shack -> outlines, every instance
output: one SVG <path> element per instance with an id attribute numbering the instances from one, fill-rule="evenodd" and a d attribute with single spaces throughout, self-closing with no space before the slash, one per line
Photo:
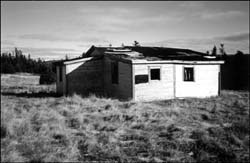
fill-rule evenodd
<path id="1" fill-rule="evenodd" d="M 225 62 L 215 56 L 208 56 L 208 54 L 186 49 L 159 47 L 126 46 L 122 47 L 98 47 L 92 46 L 83 57 L 59 62 L 56 64 L 57 74 L 57 92 L 64 95 L 71 95 L 74 93 L 84 96 L 88 96 L 90 94 L 94 94 L 101 96 L 116 98 L 125 100 L 144 101 L 160 100 L 178 98 L 196 97 L 201 98 L 205 97 L 216 96 L 220 94 L 220 66 Z"/>

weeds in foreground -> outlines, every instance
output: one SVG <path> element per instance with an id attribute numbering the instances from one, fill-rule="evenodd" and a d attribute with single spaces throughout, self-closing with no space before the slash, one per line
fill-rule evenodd
<path id="1" fill-rule="evenodd" d="M 70 97 L 48 98 L 12 98 L 9 96 L 1 96 L 1 149 L 2 153 L 1 161 L 38 161 L 42 162 L 47 161 L 87 161 L 131 162 L 135 161 L 156 162 L 186 161 L 184 162 L 219 161 L 238 162 L 249 161 L 249 106 L 247 93 L 232 93 L 223 92 L 222 96 L 205 99 L 192 99 L 178 100 L 158 101 L 150 103 L 135 102 L 122 102 L 115 100 L 95 97 L 83 98 L 77 95 Z M 236 95 L 240 97 L 235 98 Z"/>
<path id="2" fill-rule="evenodd" d="M 1 94 L 1 162 L 12 162 L 16 161 L 21 162 L 60 162 L 64 161 L 73 162 L 81 161 L 88 162 L 96 161 L 119 162 L 249 162 L 249 92 L 222 91 L 221 97 L 214 97 L 203 99 L 190 99 L 157 101 L 148 103 L 127 101 L 129 102 L 123 102 L 112 99 L 100 98 L 93 96 L 87 98 L 83 98 L 77 95 L 70 97 L 31 97 L 7 95 Z"/>

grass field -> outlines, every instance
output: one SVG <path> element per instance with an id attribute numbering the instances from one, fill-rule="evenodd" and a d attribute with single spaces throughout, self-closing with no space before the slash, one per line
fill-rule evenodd
<path id="1" fill-rule="evenodd" d="M 86 98 L 82 98 L 77 95 L 70 97 L 57 97 L 53 91 L 55 91 L 55 85 L 45 86 L 38 85 L 38 81 L 39 77 L 25 74 L 21 75 L 1 75 L 1 161 L 29 161 L 27 162 L 38 161 L 42 162 L 51 161 L 82 161 L 87 162 L 96 161 L 119 162 L 226 162 L 249 162 L 249 92 L 223 91 L 220 97 L 214 97 L 203 99 L 179 99 L 150 102 L 122 102 L 114 99 L 100 98 L 93 96 Z"/>

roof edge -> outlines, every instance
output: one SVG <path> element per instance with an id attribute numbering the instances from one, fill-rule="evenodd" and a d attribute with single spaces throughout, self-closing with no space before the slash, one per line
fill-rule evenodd
<path id="1" fill-rule="evenodd" d="M 89 57 L 87 58 L 83 58 L 76 60 L 68 61 L 64 61 L 63 64 L 66 65 L 80 62 L 84 62 L 92 59 L 95 57 Z"/>
<path id="2" fill-rule="evenodd" d="M 132 60 L 132 64 L 150 64 L 148 63 L 157 64 L 169 63 L 178 64 L 223 64 L 226 62 L 222 60 L 218 60 L 210 61 L 212 60 L 206 61 L 193 61 L 177 60 L 164 60 L 158 61 L 160 60 L 155 61 L 141 60 Z"/>

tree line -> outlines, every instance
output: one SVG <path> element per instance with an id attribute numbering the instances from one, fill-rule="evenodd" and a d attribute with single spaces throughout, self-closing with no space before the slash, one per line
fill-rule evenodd
<path id="1" fill-rule="evenodd" d="M 41 78 L 40 79 L 45 77 L 46 78 L 44 82 L 42 81 L 40 81 L 41 84 L 45 84 L 48 83 L 48 84 L 55 81 L 55 68 L 52 63 L 46 62 L 40 59 L 40 58 L 36 60 L 30 58 L 30 55 L 28 55 L 28 57 L 23 54 L 22 51 L 15 48 L 14 51 L 14 55 L 13 55 L 10 53 L 1 53 L 1 73 L 13 73 L 24 72 L 37 74 L 41 75 Z"/>

